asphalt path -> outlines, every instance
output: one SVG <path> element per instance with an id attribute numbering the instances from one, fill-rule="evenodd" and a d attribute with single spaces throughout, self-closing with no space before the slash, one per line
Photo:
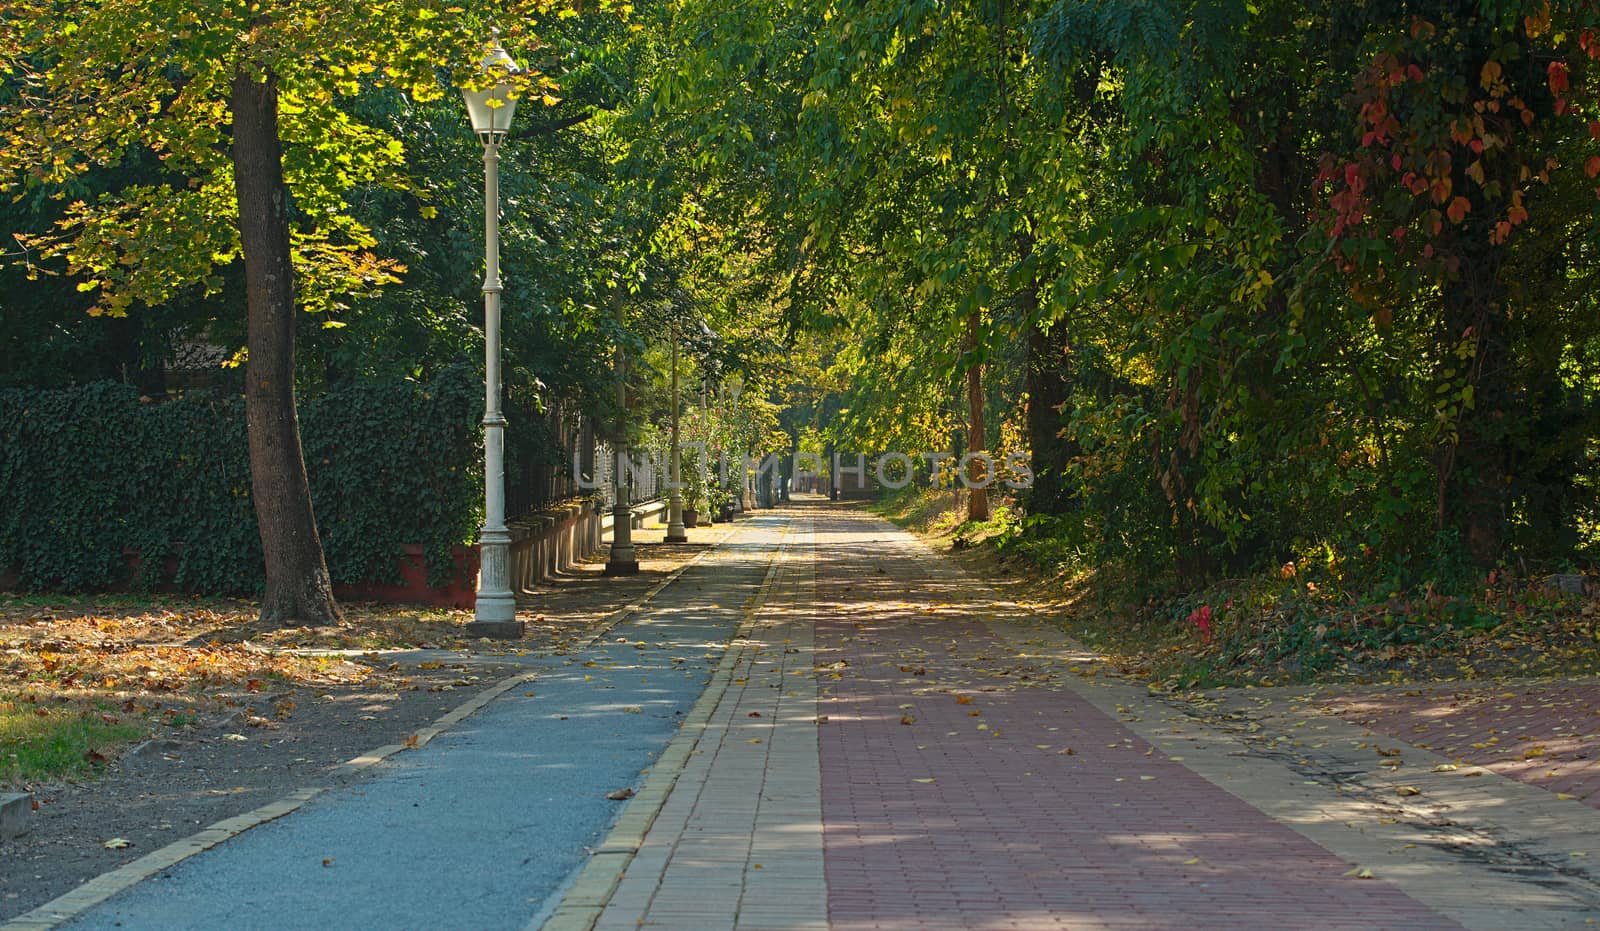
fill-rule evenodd
<path id="1" fill-rule="evenodd" d="M 605 795 L 637 784 L 702 691 L 738 626 L 744 606 L 758 590 L 787 518 L 763 512 L 589 649 L 568 657 L 522 658 L 538 677 L 417 750 L 392 756 L 373 777 L 315 798 L 299 811 L 248 832 L 113 897 L 63 927 L 79 929 L 322 929 L 340 927 L 407 929 L 519 929 L 548 910 L 625 804 Z"/>

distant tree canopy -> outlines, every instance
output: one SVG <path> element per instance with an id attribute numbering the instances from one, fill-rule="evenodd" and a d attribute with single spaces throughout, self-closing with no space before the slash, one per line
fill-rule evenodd
<path id="1" fill-rule="evenodd" d="M 678 6 L 668 27 L 689 49 L 655 85 L 652 113 L 677 144 L 696 147 L 707 202 L 772 273 L 791 325 L 827 334 L 843 411 L 829 425 L 834 442 L 870 449 L 934 442 L 977 431 L 991 447 L 1010 429 L 1026 435 L 1040 480 L 1026 502 L 1040 531 L 1079 539 L 1093 560 L 1123 558 L 1191 581 L 1265 565 L 1319 544 L 1367 554 L 1415 577 L 1443 559 L 1484 566 L 1518 558 L 1546 565 L 1594 557 L 1599 326 L 1595 297 L 1600 120 L 1596 101 L 1600 3 L 1521 0 L 1094 0 L 731 4 L 702 0 Z"/>

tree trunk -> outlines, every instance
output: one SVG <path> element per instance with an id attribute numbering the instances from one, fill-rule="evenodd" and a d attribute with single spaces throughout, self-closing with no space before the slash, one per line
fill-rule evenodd
<path id="1" fill-rule="evenodd" d="M 1071 508 L 1073 496 L 1065 483 L 1065 471 L 1068 463 L 1077 453 L 1075 446 L 1062 436 L 1065 406 L 1070 400 L 1072 371 L 1064 337 L 1065 324 L 1050 328 L 1038 320 L 1040 307 L 1040 285 L 1037 275 L 1032 275 L 1017 295 L 1018 308 L 1027 328 L 1024 362 L 1024 383 L 1028 398 L 1026 415 L 1031 457 L 1032 485 L 1027 495 L 1028 511 L 1038 514 L 1063 515 Z M 1031 233 L 1018 237 L 1019 258 L 1024 265 L 1032 256 L 1035 243 Z"/>
<path id="2" fill-rule="evenodd" d="M 984 452 L 986 432 L 984 420 L 983 365 L 975 363 L 967 370 L 966 377 L 969 411 L 968 454 Z M 969 483 L 967 520 L 972 521 L 989 520 L 990 512 L 986 485 L 993 477 L 992 470 L 986 470 L 977 458 L 968 462 L 967 475 Z M 978 346 L 978 330 L 980 323 L 980 311 L 974 310 L 968 315 L 965 339 L 966 352 L 974 352 Z"/>
<path id="3" fill-rule="evenodd" d="M 278 117 L 276 78 L 269 70 L 261 82 L 241 68 L 233 78 L 230 100 L 233 122 L 232 154 L 247 294 L 246 410 L 253 498 L 263 550 L 266 582 L 260 620 L 290 626 L 340 622 L 313 513 L 302 450 L 294 394 L 295 298 Z"/>
<path id="4" fill-rule="evenodd" d="M 1492 568 L 1501 556 L 1507 522 L 1508 418 L 1515 403 L 1509 383 L 1510 352 L 1503 292 L 1499 279 L 1501 251 L 1487 246 L 1487 232 L 1470 223 L 1458 240 L 1463 258 L 1460 277 L 1443 288 L 1444 324 L 1439 336 L 1439 356 L 1463 364 L 1454 352 L 1461 341 L 1470 339 L 1474 349 L 1463 373 L 1455 378 L 1441 377 L 1436 392 L 1447 397 L 1457 395 L 1464 385 L 1473 389 L 1473 401 L 1458 412 L 1454 442 L 1445 441 L 1437 457 L 1438 480 L 1437 527 L 1456 531 L 1475 563 Z"/>

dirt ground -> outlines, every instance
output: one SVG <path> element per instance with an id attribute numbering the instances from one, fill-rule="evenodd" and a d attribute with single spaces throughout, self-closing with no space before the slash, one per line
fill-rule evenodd
<path id="1" fill-rule="evenodd" d="M 253 624 L 255 606 L 248 601 L 162 597 L 35 598 L 0 596 L 0 703 L 96 713 L 139 727 L 149 739 L 96 751 L 96 765 L 80 778 L 28 783 L 0 778 L 0 790 L 30 792 L 37 807 L 28 833 L 0 844 L 0 922 L 26 912 L 90 879 L 215 823 L 312 786 L 338 786 L 362 777 L 335 774 L 337 766 L 385 744 L 400 743 L 485 688 L 523 670 L 507 654 L 559 655 L 581 648 L 617 620 L 612 615 L 722 537 L 723 527 L 696 534 L 697 543 L 672 546 L 641 540 L 639 576 L 604 579 L 602 559 L 591 559 L 534 594 L 521 613 L 528 629 L 522 641 L 467 640 L 462 634 L 471 612 L 345 604 L 346 624 L 338 628 L 267 630 Z M 471 650 L 471 661 L 398 659 L 392 651 L 423 648 Z"/>

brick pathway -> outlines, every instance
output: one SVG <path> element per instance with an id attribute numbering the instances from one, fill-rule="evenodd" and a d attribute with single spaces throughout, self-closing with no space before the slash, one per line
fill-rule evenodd
<path id="1" fill-rule="evenodd" d="M 1193 928 L 1197 927 L 1434 928 L 1454 926 L 1385 882 L 1346 877 L 1346 863 L 1174 762 L 1071 692 L 1047 687 L 1006 689 L 993 683 L 996 662 L 1010 653 L 979 621 L 940 602 L 950 584 L 923 571 L 917 553 L 860 517 L 833 511 L 818 534 L 819 586 L 818 660 L 824 668 L 843 662 L 825 688 L 820 710 L 831 719 L 820 731 L 829 915 L 834 928 Z"/>
<path id="2" fill-rule="evenodd" d="M 723 670 L 546 929 L 651 927 L 704 929 L 1361 928 L 1585 929 L 1600 924 L 1600 879 L 1586 865 L 1600 859 L 1600 815 L 1581 805 L 1406 745 L 1403 758 L 1376 755 L 1365 727 L 1317 714 L 1308 702 L 1242 690 L 1203 709 L 1088 670 L 1098 664 L 1048 625 L 975 582 L 908 534 L 850 507 L 817 503 L 789 510 L 789 545 Z M 1378 725 L 1390 711 L 1364 705 L 1360 713 Z M 1565 727 L 1580 729 L 1576 696 Z M 1396 727 L 1426 723 L 1395 716 Z"/>
<path id="3" fill-rule="evenodd" d="M 826 929 L 812 640 L 814 595 L 809 525 L 787 530 L 783 551 L 775 556 L 766 589 L 748 604 L 751 617 L 710 688 L 586 872 L 547 928 L 589 927 L 626 931 L 637 928 Z"/>
<path id="4" fill-rule="evenodd" d="M 1574 797 L 1600 810 L 1600 681 L 1564 684 L 1472 685 L 1427 686 L 1342 695 L 1328 699 L 1323 707 L 1374 731 L 1554 792 Z"/>

